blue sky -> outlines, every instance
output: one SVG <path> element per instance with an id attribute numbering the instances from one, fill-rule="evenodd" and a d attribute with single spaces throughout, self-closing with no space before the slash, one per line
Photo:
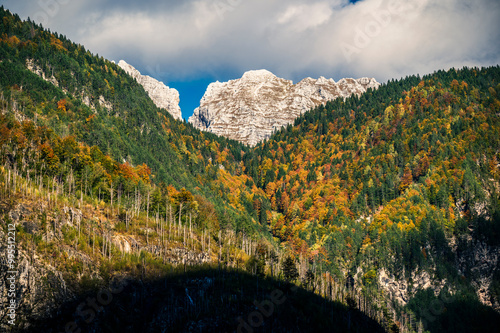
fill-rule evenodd
<path id="1" fill-rule="evenodd" d="M 2 0 L 1 5 L 24 18 L 30 18 L 84 46 L 94 53 L 116 62 L 123 59 L 143 73 L 151 76 L 180 91 L 182 115 L 187 119 L 198 105 L 208 84 L 216 80 L 223 81 L 239 78 L 246 71 L 254 69 L 266 69 L 281 77 L 297 82 L 304 78 L 324 76 L 336 80 L 346 77 L 374 77 L 380 82 L 413 74 L 423 74 L 452 67 L 497 65 L 500 61 L 500 2 L 496 0 L 275 0 L 142 0 Z"/>

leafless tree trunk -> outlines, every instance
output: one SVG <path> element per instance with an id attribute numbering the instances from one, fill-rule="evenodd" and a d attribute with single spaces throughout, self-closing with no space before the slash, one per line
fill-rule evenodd
<path id="1" fill-rule="evenodd" d="M 190 216 L 189 229 L 188 242 L 188 244 L 190 239 L 191 239 L 191 243 L 194 244 L 194 242 L 192 240 L 192 215 L 190 211 Z"/>
<path id="2" fill-rule="evenodd" d="M 179 207 L 179 218 L 178 231 L 181 231 L 181 220 L 182 208 L 183 204 L 184 203 L 180 202 Z"/>
<path id="3" fill-rule="evenodd" d="M 148 188 L 147 199 L 147 219 L 149 219 L 149 214 L 150 198 L 150 191 Z"/>
<path id="4" fill-rule="evenodd" d="M 110 187 L 110 199 L 111 203 L 110 201 L 111 212 L 111 216 L 113 216 L 113 202 L 114 192 L 113 183 L 111 180 Z"/>

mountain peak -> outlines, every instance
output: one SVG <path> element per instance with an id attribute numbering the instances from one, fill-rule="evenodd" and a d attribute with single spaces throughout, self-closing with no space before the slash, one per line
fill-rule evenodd
<path id="1" fill-rule="evenodd" d="M 262 80 L 278 78 L 270 71 L 263 69 L 259 69 L 261 70 L 251 70 L 244 73 L 241 79 L 242 80 L 260 81 Z"/>
<path id="2" fill-rule="evenodd" d="M 118 64 L 125 72 L 137 80 L 138 83 L 142 85 L 144 89 L 148 94 L 157 107 L 165 109 L 176 119 L 182 119 L 181 110 L 179 106 L 180 99 L 178 91 L 176 89 L 170 88 L 163 83 L 147 75 L 143 75 L 136 69 L 125 61 L 121 59 Z"/>
<path id="3" fill-rule="evenodd" d="M 279 78 L 269 71 L 263 69 L 245 72 L 242 78 L 222 83 L 218 82 L 210 84 L 200 103 L 200 107 L 195 110 L 189 121 L 194 127 L 233 139 L 252 146 L 270 137 L 273 132 L 288 124 L 292 123 L 297 117 L 311 109 L 339 97 L 348 97 L 354 94 L 359 95 L 371 87 L 376 88 L 380 85 L 373 79 L 363 78 L 358 80 L 352 79 L 342 79 L 337 83 L 332 79 L 321 77 L 319 79 L 307 78 L 294 85 L 292 81 Z"/>

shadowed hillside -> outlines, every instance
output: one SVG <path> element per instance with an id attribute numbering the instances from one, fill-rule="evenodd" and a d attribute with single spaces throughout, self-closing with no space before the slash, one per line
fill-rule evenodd
<path id="1" fill-rule="evenodd" d="M 103 289 L 91 289 L 83 295 L 78 295 L 74 301 L 68 302 L 56 309 L 53 319 L 40 318 L 28 331 L 59 332 L 69 328 L 75 331 L 79 328 L 84 332 L 260 332 L 385 332 L 378 324 L 358 311 L 342 304 L 329 301 L 317 295 L 287 283 L 269 278 L 261 278 L 239 271 L 213 268 L 207 269 L 201 268 L 189 268 L 187 273 L 167 273 L 166 277 L 149 280 L 134 280 L 118 278 Z"/>

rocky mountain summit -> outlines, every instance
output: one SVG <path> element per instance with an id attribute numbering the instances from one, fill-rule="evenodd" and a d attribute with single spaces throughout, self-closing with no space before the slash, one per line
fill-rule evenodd
<path id="1" fill-rule="evenodd" d="M 198 107 L 188 121 L 196 128 L 240 141 L 251 146 L 270 137 L 273 132 L 288 124 L 292 123 L 298 116 L 313 108 L 339 97 L 345 98 L 355 94 L 360 95 L 370 88 L 377 89 L 380 85 L 374 78 L 342 79 L 336 82 L 332 79 L 321 77 L 319 79 L 307 78 L 296 84 L 289 80 L 279 78 L 267 70 L 247 71 L 242 78 L 222 83 L 218 82 L 210 84 Z"/>
<path id="2" fill-rule="evenodd" d="M 163 83 L 149 76 L 141 74 L 138 70 L 123 60 L 121 60 L 118 64 L 125 72 L 137 80 L 138 83 L 142 85 L 145 90 L 156 105 L 157 107 L 166 109 L 173 117 L 180 120 L 182 117 L 181 110 L 179 106 L 180 99 L 178 91 L 176 89 L 170 88 Z"/>

